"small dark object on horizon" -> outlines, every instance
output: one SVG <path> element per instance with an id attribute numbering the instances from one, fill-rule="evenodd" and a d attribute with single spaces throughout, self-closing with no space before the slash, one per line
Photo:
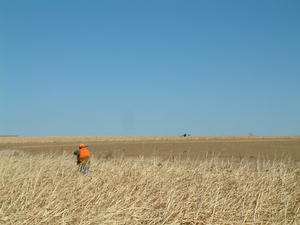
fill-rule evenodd
<path id="1" fill-rule="evenodd" d="M 181 135 L 181 137 L 183 137 L 192 136 L 189 134 L 183 133 L 185 134 Z"/>

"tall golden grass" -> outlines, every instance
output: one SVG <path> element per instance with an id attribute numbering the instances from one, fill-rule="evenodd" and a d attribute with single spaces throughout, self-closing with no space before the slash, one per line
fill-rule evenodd
<path id="1" fill-rule="evenodd" d="M 72 153 L 41 155 L 28 155 L 20 150 L 0 151 L 0 224 L 9 224 L 13 225 L 24 224 L 87 224 L 91 225 L 102 224 L 268 224 L 300 224 L 300 172 L 299 165 L 284 158 L 270 160 L 245 158 L 240 161 L 223 160 L 214 155 L 207 156 L 200 160 L 192 160 L 188 158 L 173 158 L 163 159 L 155 156 L 147 158 L 143 157 L 135 158 L 114 157 L 106 159 L 94 155 L 90 174 L 84 175 L 79 173 Z"/>

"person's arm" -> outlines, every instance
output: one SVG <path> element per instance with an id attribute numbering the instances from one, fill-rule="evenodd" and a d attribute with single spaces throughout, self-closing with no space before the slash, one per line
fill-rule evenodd
<path id="1" fill-rule="evenodd" d="M 81 162 L 79 157 L 80 153 L 80 150 L 77 150 L 72 153 L 75 155 L 77 155 L 77 164 L 80 164 Z"/>
<path id="2" fill-rule="evenodd" d="M 73 154 L 79 156 L 80 155 L 80 151 L 78 150 L 76 150 L 76 152 L 75 150 Z"/>

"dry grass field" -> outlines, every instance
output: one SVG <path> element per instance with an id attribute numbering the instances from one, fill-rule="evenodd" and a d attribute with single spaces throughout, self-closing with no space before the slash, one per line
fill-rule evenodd
<path id="1" fill-rule="evenodd" d="M 294 137 L 125 137 L 0 137 L 0 224 L 168 224 L 300 224 L 300 138 Z M 72 153 L 80 142 L 88 144 L 92 154 L 91 174 L 86 175 L 79 174 L 75 157 Z"/>
<path id="2" fill-rule="evenodd" d="M 168 158 L 171 154 L 177 157 L 190 158 L 196 158 L 203 157 L 204 153 L 218 154 L 221 158 L 235 158 L 239 160 L 244 157 L 255 158 L 259 155 L 269 159 L 283 155 L 288 155 L 294 160 L 300 161 L 300 136 L 290 137 L 240 136 L 223 136 L 219 137 L 209 136 L 192 136 L 188 137 L 172 136 L 134 136 L 130 137 L 116 136 L 84 136 L 74 137 L 0 137 L 0 150 L 7 149 L 15 149 L 22 150 L 31 154 L 49 154 L 53 153 L 60 154 L 67 152 L 71 153 L 77 148 L 78 144 L 82 142 L 88 145 L 91 152 L 95 155 L 109 154 L 115 157 L 125 156 L 129 157 L 150 156 L 160 156 Z"/>

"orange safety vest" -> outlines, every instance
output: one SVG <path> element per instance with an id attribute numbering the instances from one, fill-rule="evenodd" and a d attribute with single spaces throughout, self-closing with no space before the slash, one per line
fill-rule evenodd
<path id="1" fill-rule="evenodd" d="M 90 158 L 90 153 L 88 149 L 84 148 L 81 148 L 80 151 L 79 158 L 84 158 L 82 157 L 89 156 Z"/>

